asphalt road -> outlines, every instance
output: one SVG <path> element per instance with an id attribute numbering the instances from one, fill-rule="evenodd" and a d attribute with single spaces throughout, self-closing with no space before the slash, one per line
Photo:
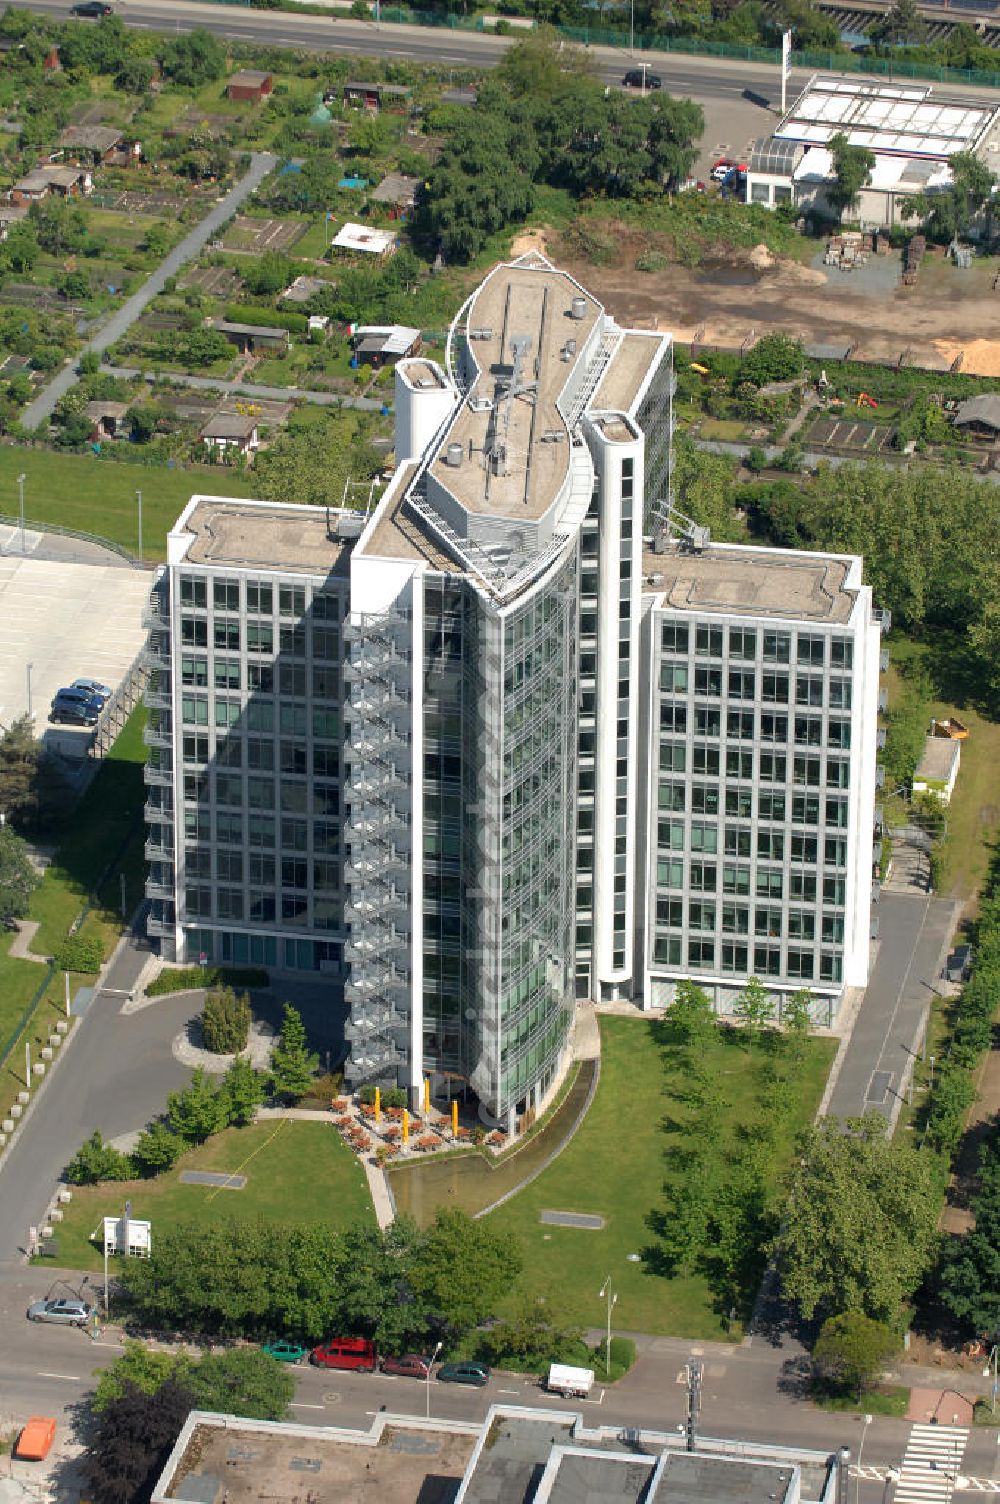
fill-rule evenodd
<path id="1" fill-rule="evenodd" d="M 81 352 L 94 351 L 101 354 L 120 339 L 150 303 L 163 289 L 165 282 L 191 260 L 195 259 L 220 227 L 229 220 L 246 198 L 251 195 L 277 164 L 277 159 L 268 153 L 253 153 L 248 173 L 208 213 L 163 260 L 137 291 L 128 298 L 87 342 Z M 75 361 L 64 367 L 48 385 L 42 389 L 23 412 L 21 420 L 25 427 L 33 428 L 50 417 L 56 403 L 80 379 Z"/>
<path id="2" fill-rule="evenodd" d="M 168 998 L 128 1016 L 121 1013 L 124 995 L 133 987 L 149 955 L 148 944 L 143 940 L 120 946 L 99 991 L 63 1046 L 67 1058 L 58 1060 L 4 1158 L 0 1170 L 0 1266 L 20 1258 L 27 1242 L 28 1227 L 37 1225 L 68 1162 L 82 1141 L 98 1127 L 107 1139 L 136 1130 L 165 1105 L 167 1093 L 186 1085 L 191 1072 L 173 1059 L 169 1044 L 195 1011 L 189 997 Z"/>
<path id="3" fill-rule="evenodd" d="M 324 52 L 403 59 L 419 63 L 478 69 L 494 65 L 517 38 L 438 28 L 433 29 L 356 21 L 343 17 L 301 15 L 198 3 L 194 0 L 129 0 L 120 7 L 123 20 L 132 27 L 168 32 L 203 27 L 231 40 Z M 665 89 L 702 101 L 735 99 L 748 89 L 781 102 L 777 68 L 773 65 L 644 51 L 641 58 L 662 77 Z M 596 46 L 589 49 L 601 78 L 610 83 L 619 83 L 632 55 L 627 50 Z M 26 8 L 63 17 L 68 16 L 68 0 L 28 0 Z M 788 99 L 792 99 L 812 70 L 792 68 Z M 994 99 L 997 91 L 963 87 L 962 93 Z"/>
<path id="4" fill-rule="evenodd" d="M 305 1364 L 292 1370 L 297 1385 L 292 1417 L 301 1424 L 367 1428 L 382 1406 L 391 1413 L 433 1417 L 479 1422 L 493 1403 L 520 1405 L 540 1410 L 579 1409 L 587 1423 L 673 1431 L 683 1422 L 685 1398 L 682 1369 L 691 1356 L 703 1361 L 705 1375 L 701 1430 L 704 1435 L 744 1440 L 776 1441 L 831 1451 L 846 1443 L 856 1453 L 860 1427 L 858 1416 L 821 1412 L 787 1392 L 782 1367 L 786 1354 L 755 1343 L 752 1347 L 642 1338 L 639 1359 L 632 1372 L 611 1389 L 596 1383 L 591 1400 L 571 1403 L 545 1394 L 534 1377 L 497 1373 L 485 1391 L 391 1377 L 319 1370 Z M 30 1412 L 63 1416 L 93 1386 L 95 1372 L 111 1363 L 121 1352 L 120 1334 L 113 1328 L 96 1343 L 79 1330 L 28 1324 L 23 1315 L 30 1300 L 58 1294 L 99 1298 L 100 1279 L 92 1275 L 85 1285 L 76 1274 L 36 1268 L 0 1274 L 0 1421 L 22 1421 Z M 909 1422 L 876 1416 L 865 1438 L 864 1463 L 874 1467 L 898 1466 L 909 1432 Z M 997 1473 L 997 1433 L 982 1427 L 971 1434 L 962 1472 L 987 1479 Z M 857 1500 L 870 1504 L 882 1498 L 882 1481 L 861 1482 Z"/>
<path id="5" fill-rule="evenodd" d="M 956 906 L 949 901 L 904 893 L 884 892 L 876 909 L 880 924 L 880 942 L 876 960 L 828 1110 L 830 1114 L 845 1117 L 859 1115 L 867 1109 L 878 1110 L 894 1121 L 902 1102 L 901 1090 L 909 1077 L 922 1030 L 922 1022 L 940 978 L 941 966 L 957 920 Z"/>

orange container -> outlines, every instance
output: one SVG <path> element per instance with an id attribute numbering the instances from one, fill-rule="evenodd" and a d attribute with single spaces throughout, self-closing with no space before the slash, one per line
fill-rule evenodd
<path id="1" fill-rule="evenodd" d="M 56 1422 L 55 1418 L 34 1416 L 30 1418 L 19 1435 L 14 1454 L 17 1458 L 25 1460 L 42 1460 L 47 1457 L 55 1437 L 56 1429 Z"/>

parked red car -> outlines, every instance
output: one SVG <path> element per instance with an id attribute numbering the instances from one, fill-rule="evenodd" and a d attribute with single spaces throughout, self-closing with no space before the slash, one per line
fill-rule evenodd
<path id="1" fill-rule="evenodd" d="M 367 1339 L 355 1338 L 333 1338 L 314 1349 L 311 1355 L 311 1361 L 314 1365 L 335 1369 L 374 1372 L 376 1367 L 376 1353 L 373 1343 Z"/>
<path id="2" fill-rule="evenodd" d="M 409 1353 L 399 1357 L 383 1357 L 380 1367 L 385 1374 L 407 1377 L 412 1377 L 425 1380 L 428 1376 L 430 1371 L 430 1362 L 428 1358 L 414 1353 Z"/>

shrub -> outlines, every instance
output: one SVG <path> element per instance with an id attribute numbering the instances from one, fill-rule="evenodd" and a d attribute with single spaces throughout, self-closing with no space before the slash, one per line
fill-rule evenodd
<path id="1" fill-rule="evenodd" d="M 406 1107 L 408 1103 L 408 1095 L 404 1088 L 397 1087 L 381 1087 L 380 1105 L 383 1110 L 398 1110 Z M 371 1083 L 361 1087 L 358 1092 L 358 1100 L 360 1104 L 370 1106 L 374 1104 L 377 1087 Z"/>
<path id="2" fill-rule="evenodd" d="M 188 1145 L 162 1122 L 155 1122 L 140 1134 L 133 1155 L 135 1168 L 141 1176 L 151 1178 L 173 1167 Z"/>
<path id="3" fill-rule="evenodd" d="M 146 986 L 145 990 L 148 997 L 162 996 L 186 990 L 224 986 L 248 988 L 252 989 L 266 987 L 269 982 L 269 974 L 265 969 L 255 967 L 239 968 L 220 966 L 194 966 L 164 970 Z"/>
<path id="4" fill-rule="evenodd" d="M 53 956 L 54 963 L 59 970 L 86 973 L 98 973 L 104 961 L 103 943 L 99 937 L 78 935 L 68 937 Z"/>
<path id="5" fill-rule="evenodd" d="M 240 304 L 232 304 L 227 307 L 226 316 L 231 321 L 278 329 L 284 329 L 293 333 L 300 333 L 308 331 L 308 315 L 265 307 Z"/>
<path id="6" fill-rule="evenodd" d="M 889 1327 L 855 1310 L 830 1317 L 824 1322 L 813 1350 L 814 1376 L 822 1387 L 835 1393 L 848 1393 L 858 1397 L 871 1386 L 885 1362 L 897 1347 L 896 1338 Z"/>
<path id="7" fill-rule="evenodd" d="M 237 1054 L 247 1047 L 252 1016 L 248 994 L 237 995 L 229 986 L 210 991 L 206 997 L 202 1017 L 202 1034 L 205 1047 L 215 1054 Z"/>
<path id="8" fill-rule="evenodd" d="M 93 1184 L 107 1180 L 126 1180 L 132 1178 L 134 1171 L 133 1159 L 104 1142 L 100 1131 L 96 1132 L 81 1146 L 67 1168 L 66 1178 L 73 1185 Z"/>

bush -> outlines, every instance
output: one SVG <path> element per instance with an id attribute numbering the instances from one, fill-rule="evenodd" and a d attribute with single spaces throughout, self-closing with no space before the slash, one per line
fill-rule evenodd
<path id="1" fill-rule="evenodd" d="M 246 1048 L 252 1019 L 249 998 L 246 992 L 238 996 L 231 987 L 224 987 L 208 992 L 202 1015 L 202 1034 L 204 1046 L 215 1054 L 237 1054 Z"/>
<path id="2" fill-rule="evenodd" d="M 230 304 L 226 311 L 226 317 L 230 321 L 286 330 L 293 333 L 304 332 L 308 329 L 308 316 L 290 311 L 279 311 L 270 308 L 240 304 Z"/>
<path id="3" fill-rule="evenodd" d="M 141 1133 L 132 1156 L 136 1170 L 142 1177 L 151 1178 L 172 1168 L 187 1147 L 186 1142 L 161 1122 L 156 1122 Z"/>
<path id="4" fill-rule="evenodd" d="M 193 967 L 165 969 L 144 988 L 148 997 L 169 995 L 181 991 L 217 986 L 250 989 L 266 987 L 270 980 L 268 972 L 260 967 L 237 968 L 222 966 Z"/>
<path id="5" fill-rule="evenodd" d="M 66 1178 L 73 1185 L 93 1184 L 107 1180 L 121 1181 L 133 1178 L 134 1166 L 132 1159 L 104 1142 L 100 1131 L 96 1132 L 81 1146 L 67 1168 Z"/>
<path id="6" fill-rule="evenodd" d="M 814 1378 L 825 1392 L 852 1394 L 859 1398 L 874 1382 L 888 1357 L 894 1353 L 899 1343 L 889 1327 L 856 1311 L 850 1311 L 828 1318 L 823 1324 L 813 1350 Z"/>
<path id="7" fill-rule="evenodd" d="M 95 974 L 100 971 L 104 958 L 103 943 L 99 937 L 76 934 L 67 938 L 54 955 L 53 960 L 58 970 Z"/>
<path id="8" fill-rule="evenodd" d="M 396 1109 L 408 1107 L 408 1094 L 404 1088 L 396 1087 L 381 1087 L 380 1103 L 381 1109 Z M 375 1100 L 376 1084 L 369 1084 L 360 1088 L 358 1092 L 358 1100 L 363 1105 L 373 1105 Z"/>

